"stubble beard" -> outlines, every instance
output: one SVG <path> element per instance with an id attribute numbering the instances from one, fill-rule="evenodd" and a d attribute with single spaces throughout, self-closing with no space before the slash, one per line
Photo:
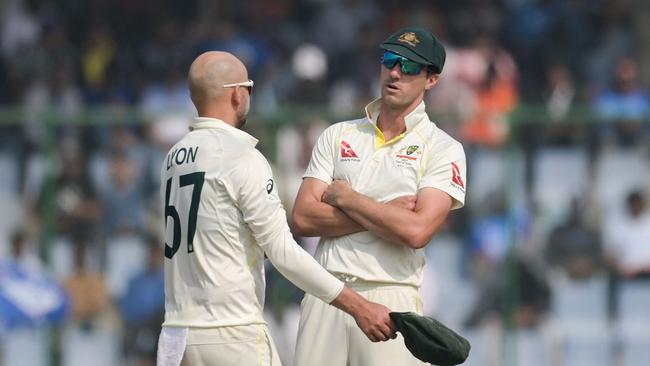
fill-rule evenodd
<path id="1" fill-rule="evenodd" d="M 237 119 L 238 124 L 237 128 L 242 128 L 246 124 L 248 115 L 250 110 L 250 96 L 247 100 L 246 106 L 244 112 L 239 116 L 238 117 L 238 121 Z"/>
<path id="2" fill-rule="evenodd" d="M 384 104 L 391 109 L 403 109 L 409 106 L 411 103 L 404 98 L 404 96 L 400 96 L 383 94 L 382 97 L 383 104 Z"/>

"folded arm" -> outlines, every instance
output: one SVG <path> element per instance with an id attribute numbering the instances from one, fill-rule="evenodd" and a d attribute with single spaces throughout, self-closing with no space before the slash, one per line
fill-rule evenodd
<path id="1" fill-rule="evenodd" d="M 314 178 L 305 178 L 298 193 L 292 214 L 293 225 L 293 229 L 296 234 L 303 236 L 319 236 L 332 237 L 350 234 L 362 231 L 367 231 L 368 229 L 361 225 L 340 209 L 322 201 L 322 198 L 329 185 L 321 180 Z M 416 200 L 416 196 L 410 195 L 396 198 L 385 204 L 411 211 L 415 209 Z"/>
<path id="2" fill-rule="evenodd" d="M 296 234 L 303 236 L 321 236 L 332 237 L 350 234 L 366 230 L 366 229 L 339 209 L 331 205 L 321 201 L 321 197 L 327 188 L 328 184 L 316 178 L 306 177 L 303 181 L 298 192 L 292 213 L 293 229 Z"/>
<path id="3" fill-rule="evenodd" d="M 347 181 L 335 180 L 327 188 L 322 197 L 323 201 L 339 209 L 346 215 L 371 232 L 387 241 L 417 249 L 426 246 L 433 235 L 444 221 L 452 206 L 452 199 L 446 192 L 433 188 L 422 188 L 418 193 L 414 211 L 399 206 L 378 202 L 353 190 Z"/>

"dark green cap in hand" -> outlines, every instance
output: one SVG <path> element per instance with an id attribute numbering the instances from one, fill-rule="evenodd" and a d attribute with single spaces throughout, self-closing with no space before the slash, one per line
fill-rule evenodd
<path id="1" fill-rule="evenodd" d="M 469 342 L 464 338 L 431 317 L 422 316 L 411 312 L 391 312 L 390 316 L 396 326 L 396 330 L 402 334 L 407 349 L 417 358 L 422 361 L 441 366 L 457 365 L 463 363 L 467 358 L 471 347 Z"/>

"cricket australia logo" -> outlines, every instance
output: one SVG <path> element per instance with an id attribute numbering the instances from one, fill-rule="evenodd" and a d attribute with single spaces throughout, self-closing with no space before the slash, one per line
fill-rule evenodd
<path id="1" fill-rule="evenodd" d="M 396 156 L 396 157 L 400 159 L 404 159 L 413 161 L 417 160 L 420 155 L 421 155 L 421 151 L 419 151 L 419 146 L 417 145 L 409 145 L 411 146 L 401 148 L 398 152 Z"/>
<path id="2" fill-rule="evenodd" d="M 397 165 L 400 166 L 413 166 L 413 162 L 414 164 L 422 154 L 422 150 L 420 150 L 418 145 L 409 145 L 411 146 L 401 148 L 395 156 Z"/>
<path id="3" fill-rule="evenodd" d="M 411 155 L 418 150 L 419 146 L 417 145 L 412 145 L 408 147 L 406 151 L 407 155 Z"/>

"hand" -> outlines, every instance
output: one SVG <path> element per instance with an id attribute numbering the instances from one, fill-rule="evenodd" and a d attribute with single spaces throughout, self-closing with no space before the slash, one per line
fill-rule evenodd
<path id="1" fill-rule="evenodd" d="M 416 206 L 417 198 L 415 195 L 408 195 L 404 196 L 401 196 L 389 201 L 385 203 L 392 206 L 400 207 L 406 209 L 410 211 L 414 211 Z"/>
<path id="2" fill-rule="evenodd" d="M 341 180 L 334 180 L 327 188 L 321 197 L 321 201 L 335 207 L 339 207 L 340 201 L 347 195 L 354 193 L 354 191 L 351 186 L 347 181 Z"/>
<path id="3" fill-rule="evenodd" d="M 347 287 L 343 287 L 339 295 L 333 300 L 331 304 L 351 315 L 355 320 L 359 327 L 372 342 L 385 341 L 396 337 L 395 326 L 389 314 L 391 310 L 380 304 L 374 303 L 369 301 L 354 291 Z"/>
<path id="4" fill-rule="evenodd" d="M 383 305 L 367 301 L 362 312 L 353 315 L 358 326 L 372 342 L 386 341 L 390 339 L 395 339 L 396 337 L 395 325 L 389 315 L 391 311 L 390 309 Z"/>

